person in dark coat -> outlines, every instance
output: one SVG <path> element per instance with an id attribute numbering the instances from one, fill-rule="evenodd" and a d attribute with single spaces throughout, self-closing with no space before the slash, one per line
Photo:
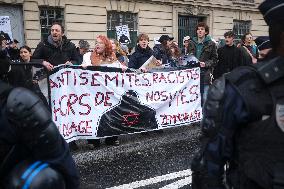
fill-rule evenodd
<path id="1" fill-rule="evenodd" d="M 32 91 L 39 96 L 42 101 L 43 101 L 47 108 L 49 108 L 49 106 L 47 100 L 41 91 L 38 84 L 32 71 L 33 66 L 28 64 L 30 63 L 37 64 L 35 63 L 40 63 L 40 61 L 31 59 L 32 53 L 30 47 L 26 46 L 22 46 L 19 50 L 20 58 L 15 64 L 11 65 L 11 69 L 8 73 L 8 78 L 9 84 L 15 87 L 23 87 L 28 89 Z M 39 65 L 40 69 L 41 68 L 40 66 L 42 65 Z"/>
<path id="2" fill-rule="evenodd" d="M 271 42 L 270 41 L 269 36 L 260 36 L 255 39 L 255 42 L 259 51 L 259 56 L 257 57 L 258 61 L 261 61 L 268 58 L 272 58 L 270 57 L 275 55 L 275 54 L 272 50 Z"/>
<path id="3" fill-rule="evenodd" d="M 169 64 L 171 61 L 172 56 L 171 55 L 170 45 L 172 40 L 175 38 L 171 37 L 167 36 L 169 35 L 163 35 L 159 38 L 158 42 L 160 42 L 160 44 L 158 44 L 153 47 L 154 55 L 155 58 L 160 61 L 160 64 Z"/>
<path id="4" fill-rule="evenodd" d="M 278 189 L 283 188 L 284 184 L 284 120 L 284 105 L 283 101 L 284 87 L 284 17 L 283 13 L 284 9 L 284 5 L 283 0 L 265 0 L 260 4 L 259 9 L 269 27 L 269 35 L 272 46 L 272 50 L 276 55 L 272 58 L 262 60 L 253 65 L 239 67 L 217 79 L 209 89 L 208 97 L 203 108 L 203 119 L 201 123 L 202 137 L 202 145 L 199 151 L 193 159 L 191 168 L 192 172 L 192 189 L 223 189 L 227 188 L 244 189 Z"/>
<path id="5" fill-rule="evenodd" d="M 245 51 L 241 48 L 236 47 L 233 42 L 234 42 L 235 34 L 231 31 L 229 31 L 224 34 L 225 42 L 225 46 L 222 47 L 217 50 L 218 56 L 218 61 L 213 73 L 214 79 L 217 79 L 225 73 L 227 73 L 234 69 L 234 68 L 251 64 L 251 60 L 249 56 L 248 57 Z"/>
<path id="6" fill-rule="evenodd" d="M 209 28 L 207 24 L 203 22 L 199 22 L 196 28 L 197 37 L 193 37 L 191 41 L 190 39 L 189 45 L 189 49 L 188 47 L 189 54 L 192 54 L 199 60 L 201 69 L 201 85 L 202 101 L 205 102 L 210 84 L 212 83 L 212 74 L 213 70 L 217 63 L 217 48 L 215 42 L 213 42 L 211 37 L 207 34 L 209 34 Z"/>
<path id="7" fill-rule="evenodd" d="M 8 50 L 8 54 L 9 54 L 11 60 L 18 60 L 20 57 L 20 51 L 18 46 L 19 42 L 18 40 L 14 39 L 14 40 L 10 42 Z"/>
<path id="8" fill-rule="evenodd" d="M 36 95 L 27 89 L 19 87 L 13 88 L 2 80 L 5 73 L 9 71 L 10 63 L 6 54 L 0 51 L 0 127 L 0 188 L 40 188 L 45 189 L 49 188 L 58 189 L 75 189 L 79 188 L 79 177 L 74 160 L 73 160 L 66 142 L 59 132 L 56 126 L 52 120 L 51 114 Z"/>
<path id="9" fill-rule="evenodd" d="M 143 33 L 139 35 L 137 41 L 138 44 L 137 45 L 135 48 L 135 52 L 130 56 L 128 66 L 130 68 L 138 69 L 153 55 L 153 51 L 149 46 L 149 37 L 147 34 Z"/>
<path id="10" fill-rule="evenodd" d="M 49 35 L 47 39 L 42 42 L 39 43 L 33 54 L 33 59 L 44 59 L 43 64 L 48 70 L 52 70 L 54 66 L 57 66 L 61 64 L 69 64 L 78 63 L 78 58 L 76 50 L 76 46 L 69 40 L 67 38 L 64 34 L 64 28 L 60 23 L 56 22 L 55 21 L 52 25 L 51 30 L 51 34 Z"/>

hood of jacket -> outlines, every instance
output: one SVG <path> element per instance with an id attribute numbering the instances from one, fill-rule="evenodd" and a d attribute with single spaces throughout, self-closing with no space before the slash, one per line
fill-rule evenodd
<path id="1" fill-rule="evenodd" d="M 56 48 L 60 47 L 61 49 L 62 47 L 63 46 L 70 42 L 72 40 L 66 39 L 68 38 L 64 35 L 63 37 L 62 35 L 62 40 L 60 44 L 57 46 L 57 45 L 52 39 L 51 35 L 47 36 L 49 37 L 43 42 L 47 45 L 52 46 Z"/>

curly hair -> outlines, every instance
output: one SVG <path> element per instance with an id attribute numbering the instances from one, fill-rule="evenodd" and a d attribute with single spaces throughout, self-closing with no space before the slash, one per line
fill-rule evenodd
<path id="1" fill-rule="evenodd" d="M 112 53 L 113 53 L 111 41 L 105 36 L 104 35 L 100 35 L 96 38 L 98 39 L 98 38 L 102 40 L 105 46 L 105 53 L 104 51 L 105 57 L 111 57 Z"/>
<path id="2" fill-rule="evenodd" d="M 197 31 L 199 27 L 203 27 L 204 28 L 206 33 L 208 33 L 206 35 L 210 34 L 209 33 L 209 26 L 204 22 L 199 22 L 196 27 L 195 31 Z"/>
<path id="3" fill-rule="evenodd" d="M 171 55 L 176 58 L 180 57 L 181 53 L 179 47 L 172 43 L 170 47 L 170 49 L 173 49 L 174 51 L 175 52 L 171 52 Z"/>
<path id="4" fill-rule="evenodd" d="M 116 60 L 115 54 L 114 53 L 112 49 L 112 45 L 110 40 L 105 36 L 101 35 L 100 34 L 97 38 L 101 39 L 105 46 L 105 49 L 103 53 L 102 54 L 98 54 L 95 49 L 91 54 L 91 59 L 92 65 L 98 65 L 102 62 L 110 62 L 110 63 Z"/>

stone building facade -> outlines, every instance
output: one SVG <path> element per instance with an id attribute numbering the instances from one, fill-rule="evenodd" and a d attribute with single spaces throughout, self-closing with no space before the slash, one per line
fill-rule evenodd
<path id="1" fill-rule="evenodd" d="M 62 21 L 65 27 L 67 37 L 76 43 L 81 39 L 88 40 L 93 48 L 96 36 L 100 34 L 107 35 L 110 37 L 115 37 L 115 25 L 126 24 L 129 26 L 132 41 L 134 45 L 137 34 L 143 32 L 148 33 L 153 46 L 153 39 L 158 37 L 163 34 L 167 34 L 176 38 L 181 44 L 182 38 L 186 35 L 195 36 L 195 26 L 200 21 L 206 22 L 210 28 L 210 35 L 216 40 L 222 37 L 225 31 L 234 30 L 239 36 L 250 29 L 254 36 L 267 35 L 267 27 L 262 17 L 257 8 L 263 0 L 0 0 L 0 16 L 10 16 L 13 37 L 35 49 L 39 41 L 47 35 L 52 19 L 58 19 Z"/>

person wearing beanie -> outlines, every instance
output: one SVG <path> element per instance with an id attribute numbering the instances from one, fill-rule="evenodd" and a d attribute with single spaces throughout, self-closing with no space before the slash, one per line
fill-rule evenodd
<path id="1" fill-rule="evenodd" d="M 262 60 L 266 58 L 267 56 L 271 54 L 272 47 L 270 41 L 269 36 L 260 36 L 255 39 L 255 42 L 258 48 L 259 54 L 258 52 L 259 56 L 257 58 L 259 59 L 257 60 Z"/>

